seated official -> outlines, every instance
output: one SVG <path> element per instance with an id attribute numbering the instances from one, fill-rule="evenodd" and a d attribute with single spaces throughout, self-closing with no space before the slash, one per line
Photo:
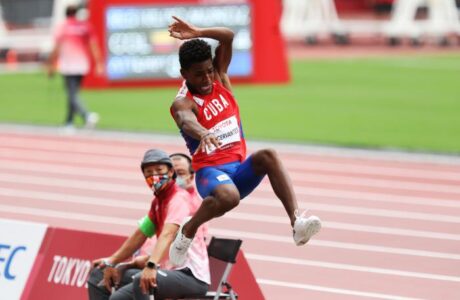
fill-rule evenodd
<path id="1" fill-rule="evenodd" d="M 151 149 L 146 152 L 141 164 L 141 169 L 148 185 L 153 191 L 155 196 L 148 214 L 139 223 L 139 227 L 123 244 L 116 252 L 109 257 L 95 260 L 93 269 L 88 282 L 89 299 L 93 300 L 104 299 L 118 300 L 127 299 L 149 299 L 149 292 L 153 290 L 155 299 L 194 297 L 198 298 L 206 294 L 210 282 L 209 265 L 204 235 L 197 237 L 197 243 L 192 246 L 192 251 L 183 265 L 174 267 L 169 263 L 168 250 L 180 226 L 191 213 L 191 194 L 176 184 L 176 175 L 171 158 L 161 150 Z M 128 263 L 123 263 L 133 255 L 142 245 L 148 237 L 152 237 L 155 233 L 157 240 L 150 255 L 141 256 Z M 204 230 L 199 231 L 204 234 Z"/>

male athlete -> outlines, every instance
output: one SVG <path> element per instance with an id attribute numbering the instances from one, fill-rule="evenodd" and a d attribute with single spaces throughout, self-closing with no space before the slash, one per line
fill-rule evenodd
<path id="1" fill-rule="evenodd" d="M 182 40 L 190 40 L 183 43 L 178 51 L 181 68 L 181 75 L 185 79 L 171 107 L 171 113 L 180 130 L 193 157 L 192 165 L 196 173 L 196 186 L 204 201 L 191 219 L 183 223 L 170 249 L 170 261 L 177 265 L 182 265 L 186 259 L 188 249 L 199 226 L 213 218 L 221 216 L 238 205 L 239 201 L 251 193 L 267 174 L 275 194 L 281 201 L 290 219 L 295 245 L 303 245 L 321 229 L 321 220 L 315 216 L 306 217 L 297 213 L 298 206 L 289 176 L 276 152 L 271 149 L 259 150 L 246 159 L 246 146 L 237 103 L 233 95 L 230 81 L 227 72 L 232 56 L 232 43 L 234 35 L 232 31 L 223 27 L 207 28 L 199 28 L 187 23 L 179 18 L 173 17 L 174 21 L 169 27 L 170 36 Z M 219 41 L 213 60 L 210 45 L 204 41 L 196 38 L 210 38 Z"/>

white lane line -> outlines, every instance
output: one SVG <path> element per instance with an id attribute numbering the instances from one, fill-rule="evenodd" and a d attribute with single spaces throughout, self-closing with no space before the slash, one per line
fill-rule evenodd
<path id="1" fill-rule="evenodd" d="M 379 149 L 364 149 L 314 145 L 283 143 L 274 141 L 266 142 L 258 142 L 248 141 L 248 146 L 251 151 L 263 148 L 273 148 L 282 153 L 290 156 L 305 155 L 315 156 L 321 159 L 327 158 L 347 160 L 352 159 L 363 160 L 370 160 L 374 163 L 395 163 L 435 164 L 444 165 L 449 167 L 456 166 L 460 166 L 460 158 L 455 154 L 437 154 L 417 152 L 409 152 L 401 150 Z"/>
<path id="2" fill-rule="evenodd" d="M 0 146 L 11 150 L 32 151 L 36 150 L 51 153 L 62 152 L 62 153 L 93 156 L 97 157 L 108 153 L 112 157 L 117 158 L 126 158 L 138 154 L 140 157 L 146 149 L 143 149 L 143 145 L 131 143 L 128 144 L 120 143 L 115 147 L 107 144 L 72 140 L 49 140 L 44 143 L 42 139 L 38 144 L 37 139 L 31 140 L 27 138 L 16 138 L 9 138 L 3 142 L 0 141 Z M 170 148 L 177 148 L 177 146 L 171 146 Z"/>
<path id="3" fill-rule="evenodd" d="M 34 199 L 43 201 L 82 204 L 93 206 L 99 206 L 124 209 L 137 210 L 144 212 L 149 209 L 149 202 L 146 200 L 145 202 L 125 200 L 112 200 L 103 198 L 69 195 L 62 193 L 56 193 L 32 191 L 21 191 L 13 189 L 0 188 L 0 196 L 11 198 L 13 197 L 17 198 Z M 460 240 L 460 235 L 458 234 L 413 230 L 400 229 L 378 226 L 371 226 L 340 222 L 333 222 L 323 221 L 322 223 L 324 228 L 361 232 L 367 232 L 381 234 L 416 237 L 431 239 Z M 223 217 L 229 219 L 262 222 L 270 223 L 287 224 L 287 218 L 271 215 L 261 215 L 231 211 Z"/>
<path id="4" fill-rule="evenodd" d="M 325 175 L 312 173 L 306 174 L 295 172 L 289 172 L 290 177 L 295 180 L 297 185 L 310 185 L 317 183 L 323 184 L 325 183 L 337 185 L 343 185 L 353 187 L 358 187 L 379 188 L 391 190 L 398 190 L 417 191 L 445 193 L 460 193 L 459 183 L 453 184 L 419 183 L 402 181 L 395 179 L 391 180 L 387 179 L 379 179 L 359 178 L 342 175 L 339 176 L 335 175 Z M 460 183 L 460 172 L 458 178 Z M 305 184 L 301 183 L 305 181 Z"/>
<path id="5" fill-rule="evenodd" d="M 253 151 L 264 148 L 271 148 L 275 147 L 278 151 L 288 154 L 304 154 L 325 157 L 368 159 L 387 161 L 393 161 L 421 163 L 435 163 L 449 165 L 460 165 L 460 157 L 453 155 L 448 155 L 418 152 L 409 152 L 393 149 L 360 149 L 345 147 L 331 146 L 311 145 L 303 143 L 285 143 L 274 141 L 267 142 L 257 141 L 247 141 L 249 149 Z M 68 138 L 72 142 L 77 141 L 83 143 L 90 141 L 103 141 L 106 143 L 138 143 L 143 145 L 147 141 L 155 141 L 155 144 L 167 146 L 180 146 L 184 147 L 184 142 L 179 134 L 160 134 L 146 133 L 126 132 L 103 130 L 78 130 L 76 135 Z M 62 138 L 59 133 L 59 128 L 52 126 L 36 126 L 12 124 L 0 124 L 0 134 L 9 134 L 8 138 L 12 138 L 11 134 L 30 140 L 32 134 L 36 140 L 44 137 L 50 139 L 57 139 Z M 27 136 L 20 136 L 25 133 Z"/>
<path id="6" fill-rule="evenodd" d="M 321 188 L 313 189 L 309 189 L 308 194 L 304 189 L 303 193 L 297 191 L 298 187 L 294 185 L 294 189 L 297 195 L 303 195 L 298 199 L 303 199 L 307 198 L 312 200 L 303 201 L 304 203 L 317 202 L 321 199 L 343 200 L 346 204 L 347 200 L 353 201 L 356 200 L 358 201 L 392 203 L 419 206 L 419 205 L 426 206 L 460 208 L 460 200 L 448 200 L 432 198 L 425 198 L 405 196 L 399 196 L 388 194 L 382 194 L 363 192 L 353 192 L 336 190 L 320 189 Z M 262 199 L 257 197 L 249 196 L 251 200 L 247 201 L 243 200 L 242 203 L 253 201 L 253 199 Z M 270 206 L 273 203 L 278 203 L 273 201 L 267 202 L 265 199 L 265 203 Z M 266 193 L 274 193 L 267 188 L 263 191 Z M 264 184 L 260 184 L 261 191 Z M 271 199 L 277 199 L 274 195 Z M 263 203 L 259 203 L 259 205 L 266 205 Z M 259 200 L 256 201 L 257 204 Z M 257 193 L 257 191 L 253 194 Z"/>
<path id="7" fill-rule="evenodd" d="M 43 201 L 54 202 L 71 203 L 94 206 L 99 206 L 115 208 L 137 210 L 147 211 L 150 207 L 150 202 L 153 198 L 144 197 L 145 201 L 139 201 L 141 198 L 134 200 L 113 200 L 105 198 L 73 195 L 64 193 L 33 191 L 29 189 L 23 190 L 19 190 L 0 187 L 0 196 L 7 198 L 16 197 L 28 199 L 34 199 Z"/>
<path id="8" fill-rule="evenodd" d="M 31 215 L 43 217 L 49 217 L 61 219 L 82 221 L 95 223 L 114 224 L 119 225 L 136 226 L 136 220 L 116 217 L 109 217 L 101 215 L 94 215 L 78 213 L 66 212 L 45 209 L 25 207 L 0 204 L 0 211 L 11 213 L 20 214 Z"/>
<path id="9" fill-rule="evenodd" d="M 96 156 L 87 154 L 74 154 L 66 152 L 60 153 L 53 153 L 45 151 L 37 150 L 36 151 L 19 149 L 11 150 L 0 147 L 0 157 L 7 159 L 20 159 L 21 156 L 27 158 L 29 157 L 39 161 L 49 161 L 55 163 L 65 163 L 72 162 L 76 164 L 91 164 L 103 168 L 107 166 L 115 167 L 124 166 L 138 166 L 140 161 L 139 154 L 133 153 L 132 157 L 119 157 L 110 155 L 110 153 L 106 155 L 100 155 Z M 32 159 L 27 159 L 28 161 Z"/>
<path id="10" fill-rule="evenodd" d="M 383 202 L 403 204 L 408 204 L 460 208 L 460 201 L 451 200 L 435 199 L 378 193 L 364 192 L 343 191 L 334 189 L 308 188 L 300 187 L 297 184 L 296 191 L 301 188 L 300 194 L 310 197 L 326 197 L 342 199 L 359 200 L 378 202 Z M 44 163 L 25 163 L 17 162 L 13 163 L 8 160 L 4 160 L 0 159 L 0 171 L 7 172 L 4 168 L 8 167 L 23 171 L 29 171 L 46 170 L 46 172 L 61 175 L 79 175 L 91 177 L 92 176 L 100 176 L 101 178 L 128 179 L 136 180 L 141 178 L 137 168 L 126 168 L 132 171 L 119 171 L 111 170 L 108 172 L 102 168 L 94 168 L 77 166 L 51 165 Z"/>
<path id="11" fill-rule="evenodd" d="M 411 182 L 406 180 L 377 179 L 348 177 L 345 175 L 333 175 L 311 174 L 311 172 L 300 173 L 298 172 L 290 172 L 291 177 L 296 180 L 296 185 L 305 185 L 310 186 L 316 183 L 325 184 L 332 184 L 343 185 L 351 187 L 355 187 L 388 188 L 395 190 L 422 191 L 437 193 L 456 193 L 460 195 L 460 189 L 458 184 L 446 184 L 424 183 Z M 85 161 L 93 161 L 104 162 L 104 164 L 119 165 L 126 161 L 127 157 L 115 157 L 109 160 L 101 154 L 100 156 L 94 157 L 86 157 Z M 20 157 L 30 157 L 30 155 L 37 155 L 37 149 L 34 152 L 27 155 L 23 154 Z M 130 165 L 126 165 L 126 169 L 133 170 L 132 166 L 138 164 L 131 163 Z M 460 183 L 460 171 L 457 175 L 458 180 Z M 58 154 L 66 157 L 69 153 Z M 74 155 L 72 159 L 76 160 L 79 156 Z M 3 155 L 5 157 L 5 149 L 2 149 Z M 81 173 L 76 173 L 76 175 L 86 175 Z M 54 159 L 56 159 L 56 154 L 53 154 Z M 99 169 L 103 169 L 102 165 Z M 298 181 L 303 181 L 303 184 Z M 41 156 L 36 156 L 41 158 Z"/>
<path id="12" fill-rule="evenodd" d="M 310 246 L 314 246 L 344 249 L 363 251 L 370 252 L 375 252 L 387 254 L 392 254 L 414 256 L 460 260 L 460 254 L 446 253 L 412 249 L 391 247 L 387 247 L 364 244 L 348 243 L 314 239 L 307 244 Z M 211 234 L 230 237 L 234 238 L 251 239 L 273 242 L 287 243 L 292 245 L 293 243 L 292 237 L 257 233 L 246 231 L 239 231 L 224 229 L 210 227 L 209 231 Z"/>
<path id="13" fill-rule="evenodd" d="M 27 175 L 19 175 L 0 173 L 0 181 L 4 182 L 21 184 L 23 185 L 30 184 L 53 187 L 61 187 L 74 188 L 86 190 L 110 192 L 130 193 L 142 195 L 146 195 L 147 190 L 145 184 L 143 184 L 142 179 L 139 179 L 139 184 L 137 185 L 103 183 L 101 182 L 96 182 L 89 180 L 67 179 L 52 178 L 52 180 L 46 177 Z"/>
<path id="14" fill-rule="evenodd" d="M 439 184 L 411 182 L 387 179 L 368 179 L 364 177 L 359 178 L 342 175 L 338 176 L 307 173 L 290 172 L 291 178 L 295 180 L 295 185 L 306 186 L 310 186 L 313 184 L 328 184 L 333 183 L 337 185 L 342 185 L 352 187 L 357 187 L 376 188 L 394 190 L 423 191 L 436 193 L 456 193 L 460 195 L 460 189 L 459 184 Z M 115 171 L 113 175 L 105 171 L 106 176 L 104 176 L 103 168 L 80 168 L 77 166 L 73 167 L 62 167 L 58 165 L 50 166 L 46 164 L 42 164 L 26 163 L 17 161 L 5 160 L 0 160 L 0 165 L 4 168 L 12 168 L 16 170 L 27 171 L 34 171 L 41 170 L 39 166 L 45 166 L 42 169 L 48 173 L 62 175 L 84 175 L 101 176 L 101 178 L 120 178 L 124 175 L 128 178 L 140 178 L 133 171 L 127 172 Z M 135 170 L 132 166 L 126 166 L 126 170 Z M 458 178 L 460 184 L 460 172 Z"/>
<path id="15" fill-rule="evenodd" d="M 383 193 L 362 191 L 352 191 L 335 189 L 315 188 L 303 188 L 298 186 L 294 186 L 294 189 L 299 198 L 305 198 L 309 199 L 319 197 L 347 200 L 362 200 L 374 202 L 380 202 L 404 204 L 435 206 L 458 208 L 460 207 L 460 201 L 454 200 L 449 200 L 432 197 L 429 198 L 403 195 L 395 195 L 387 193 Z M 264 192 L 271 192 L 270 188 L 266 188 Z"/>
<path id="16" fill-rule="evenodd" d="M 354 200 L 352 199 L 375 201 L 379 201 L 397 203 L 413 204 L 424 203 L 433 203 L 433 201 L 438 199 L 436 196 L 428 197 L 420 197 L 400 195 L 394 195 L 390 193 L 386 194 L 384 193 L 361 191 L 352 191 L 335 188 L 324 188 L 304 187 L 295 185 L 294 190 L 299 199 L 305 198 L 324 197 L 330 197 L 342 199 L 347 199 Z M 460 195 L 459 198 L 443 199 L 438 200 L 442 202 L 441 206 L 452 207 L 459 207 L 460 201 Z M 269 193 L 273 193 L 273 190 L 271 186 L 267 184 L 261 184 L 257 189 L 257 191 L 261 191 Z"/>
<path id="17" fill-rule="evenodd" d="M 446 223 L 460 223 L 460 217 L 452 215 L 434 214 L 410 212 L 396 210 L 380 209 L 363 208 L 355 206 L 337 205 L 310 203 L 306 201 L 299 201 L 299 205 L 301 208 L 328 212 L 337 212 L 345 214 L 351 214 L 375 216 L 382 217 L 417 220 L 441 222 Z M 246 205 L 251 205 L 280 207 L 279 201 L 274 202 L 273 199 L 267 198 L 254 197 L 250 196 L 247 200 L 245 199 L 240 202 Z M 260 188 L 264 187 L 262 184 Z"/>
<path id="18" fill-rule="evenodd" d="M 149 205 L 148 201 L 142 202 L 138 201 L 120 200 L 111 200 L 103 198 L 79 196 L 56 193 L 43 192 L 19 191 L 14 189 L 0 188 L 0 196 L 9 197 L 17 197 L 29 199 L 35 199 L 44 201 L 55 202 L 83 204 L 94 206 L 101 206 L 113 208 L 127 209 L 145 211 L 149 209 Z M 460 235 L 456 234 L 415 230 L 397 229 L 388 227 L 376 226 L 368 226 L 364 225 L 340 222 L 331 222 L 323 221 L 323 227 L 327 228 L 359 232 L 367 232 L 381 234 L 415 237 L 430 239 L 460 240 Z M 259 215 L 247 213 L 235 212 L 233 211 L 226 214 L 224 218 L 239 220 L 284 224 L 287 223 L 288 218 L 270 215 Z"/>
<path id="19" fill-rule="evenodd" d="M 302 191 L 302 195 L 311 198 L 327 198 L 347 200 L 359 200 L 373 202 L 393 203 L 443 207 L 460 208 L 460 201 L 431 198 L 426 198 L 398 195 L 383 194 L 368 192 L 357 192 L 334 190 L 315 188 L 308 188 L 308 191 Z M 11 166 L 18 170 L 28 171 L 29 170 L 46 170 L 46 172 L 63 175 L 75 175 L 98 176 L 108 178 L 119 179 L 140 178 L 136 167 L 135 171 L 118 171 L 110 170 L 110 172 L 101 168 L 94 168 L 74 166 L 52 165 L 44 163 L 26 163 L 20 164 L 16 163 Z M 0 159 L 0 166 L 10 166 L 10 161 Z"/>
<path id="20" fill-rule="evenodd" d="M 412 272 L 407 271 L 390 269 L 370 267 L 346 264 L 323 262 L 325 261 L 317 261 L 296 259 L 285 257 L 267 255 L 263 255 L 252 253 L 245 253 L 244 254 L 246 258 L 254 260 L 273 263 L 273 262 L 285 264 L 289 264 L 299 266 L 307 266 L 343 270 L 361 272 L 395 276 L 415 278 L 432 280 L 454 282 L 460 282 L 460 277 L 435 274 L 428 273 Z"/>
<path id="21" fill-rule="evenodd" d="M 291 155 L 283 158 L 283 162 L 288 169 L 290 168 L 298 170 L 300 166 L 305 167 L 306 171 L 297 174 L 304 176 L 307 173 L 311 173 L 315 171 L 321 171 L 344 172 L 357 175 L 380 175 L 423 179 L 446 180 L 455 180 L 460 181 L 460 172 L 433 170 L 413 170 L 410 162 L 405 166 L 395 167 L 377 166 L 367 166 L 359 165 L 355 162 L 346 162 L 342 163 L 328 162 L 320 162 L 312 160 L 300 160 L 296 159 Z M 17 151 L 28 151 L 33 152 L 40 151 L 47 152 L 51 151 L 55 152 L 59 150 L 63 152 L 62 155 L 69 155 L 69 151 L 75 152 L 73 156 L 77 155 L 94 156 L 99 160 L 101 156 L 106 157 L 107 150 L 114 159 L 125 159 L 132 156 L 127 153 L 133 153 L 142 146 L 138 145 L 131 145 L 127 146 L 121 145 L 114 148 L 110 146 L 102 145 L 95 147 L 92 145 L 82 145 L 77 148 L 75 144 L 68 141 L 59 142 L 51 141 L 39 144 L 35 143 L 28 149 L 24 148 L 24 143 L 28 143 L 28 139 L 20 139 L 16 143 L 10 138 L 7 143 L 0 143 L 0 145 L 4 150 L 4 154 L 9 153 L 18 158 Z M 6 153 L 6 148 L 11 150 Z M 21 149 L 10 149 L 17 147 Z M 314 171 L 310 171 L 313 167 Z"/>
<path id="22" fill-rule="evenodd" d="M 0 159 L 0 169 L 2 172 L 6 169 L 14 170 L 24 172 L 41 172 L 56 175 L 66 175 L 89 176 L 100 177 L 106 179 L 135 179 L 142 180 L 142 175 L 137 165 L 135 167 L 127 168 L 123 171 L 113 170 L 108 171 L 102 167 L 97 168 L 95 167 L 83 167 L 70 162 L 67 165 L 63 164 L 52 164 L 36 162 L 23 162 Z"/>
<path id="23" fill-rule="evenodd" d="M 90 214 L 74 213 L 52 210 L 0 204 L 0 211 L 10 213 L 25 215 L 29 215 L 86 222 L 102 223 L 112 225 L 126 225 L 130 227 L 135 226 L 137 220 L 124 218 L 107 217 L 99 215 Z M 386 247 L 363 244 L 347 243 L 323 240 L 313 240 L 308 243 L 312 246 L 327 247 L 331 248 L 355 250 L 381 253 L 425 257 L 447 259 L 456 260 L 460 260 L 460 254 L 437 252 L 402 248 Z M 293 244 L 292 237 L 281 236 L 244 231 L 237 231 L 210 227 L 210 234 L 247 239 L 267 241 Z"/>
<path id="24" fill-rule="evenodd" d="M 314 173 L 318 171 L 327 172 L 343 172 L 356 175 L 366 176 L 371 175 L 384 176 L 400 178 L 400 177 L 413 179 L 438 180 L 452 180 L 456 181 L 460 180 L 460 173 L 451 171 L 429 170 L 414 170 L 409 164 L 405 167 L 400 167 L 372 166 L 368 166 L 354 162 L 335 163 L 333 162 L 320 162 L 316 161 L 292 159 L 286 160 L 284 158 L 283 163 L 289 169 L 298 170 L 302 170 L 302 173 L 307 172 Z"/>
<path id="25" fill-rule="evenodd" d="M 424 300 L 421 298 L 414 298 L 387 294 L 367 292 L 352 290 L 336 288 L 320 286 L 316 285 L 311 285 L 299 283 L 287 282 L 280 281 L 261 278 L 257 278 L 257 282 L 262 285 L 266 285 L 284 287 L 315 291 L 337 294 L 342 295 L 348 295 L 360 297 L 379 299 L 392 300 Z"/>
<path id="26" fill-rule="evenodd" d="M 381 234 L 404 236 L 434 239 L 460 241 L 460 234 L 455 234 L 425 231 L 399 229 L 387 227 L 371 226 L 338 222 L 321 221 L 324 228 L 328 228 L 361 232 L 367 232 Z M 288 224 L 288 218 L 270 215 L 260 215 L 245 213 L 230 211 L 222 218 L 227 218 L 254 222 L 254 221 L 270 223 Z"/>
<path id="27" fill-rule="evenodd" d="M 17 183 L 24 185 L 30 184 L 46 186 L 53 186 L 110 192 L 128 193 L 137 194 L 145 196 L 146 192 L 145 186 L 140 181 L 138 187 L 131 185 L 103 183 L 95 183 L 91 181 L 83 180 L 59 179 L 54 178 L 51 180 L 38 176 L 17 175 L 0 173 L 0 182 Z M 402 219 L 407 219 L 429 221 L 448 223 L 460 223 L 460 217 L 451 215 L 408 212 L 403 212 L 395 210 L 379 209 L 363 208 L 355 206 L 335 205 L 312 203 L 308 203 L 299 201 L 303 208 L 308 206 L 309 209 L 318 210 L 329 212 L 337 212 L 350 214 L 374 216 Z M 268 201 L 273 202 L 273 199 L 263 198 L 258 198 L 258 204 L 265 205 Z M 271 188 L 263 184 L 258 189 L 265 190 L 271 190 Z M 248 199 L 243 201 L 253 201 Z"/>

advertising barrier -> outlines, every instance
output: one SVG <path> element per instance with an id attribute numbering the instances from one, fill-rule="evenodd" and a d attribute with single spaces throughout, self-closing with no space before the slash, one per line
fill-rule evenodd
<path id="1" fill-rule="evenodd" d="M 238 294 L 238 300 L 263 300 L 265 299 L 262 292 L 246 259 L 242 250 L 240 250 L 238 254 L 236 259 L 236 263 L 232 269 L 228 280 L 231 284 L 233 288 Z"/>
<path id="2" fill-rule="evenodd" d="M 4 219 L 0 219 L 0 298 L 12 300 L 20 299 L 21 294 L 28 281 L 29 276 L 41 244 L 47 229 L 47 225 L 38 223 L 32 223 L 9 220 Z"/>
<path id="3" fill-rule="evenodd" d="M 0 298 L 11 300 L 46 300 L 60 299 L 73 300 L 88 299 L 87 282 L 92 266 L 92 260 L 108 256 L 118 249 L 127 237 L 48 227 L 47 224 L 22 222 L 4 219 L 0 219 Z M 264 300 L 263 295 L 247 262 L 241 249 L 234 265 L 229 280 L 241 300 Z"/>
<path id="4" fill-rule="evenodd" d="M 71 230 L 56 228 L 50 228 L 42 245 L 39 256 L 33 268 L 29 282 L 21 298 L 22 300 L 63 299 L 69 300 L 76 299 L 87 299 L 88 295 L 86 282 L 91 268 L 91 264 L 92 260 L 108 256 L 121 246 L 126 237 Z"/>

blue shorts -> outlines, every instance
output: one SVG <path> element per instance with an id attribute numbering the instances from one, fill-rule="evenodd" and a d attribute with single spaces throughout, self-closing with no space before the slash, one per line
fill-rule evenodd
<path id="1" fill-rule="evenodd" d="M 203 199 L 211 194 L 218 185 L 227 184 L 232 184 L 236 186 L 240 194 L 240 199 L 244 198 L 252 192 L 260 183 L 264 177 L 255 174 L 252 165 L 252 160 L 250 156 L 246 160 L 241 163 L 239 161 L 230 163 L 202 168 L 196 174 L 196 180 L 197 190 Z"/>

